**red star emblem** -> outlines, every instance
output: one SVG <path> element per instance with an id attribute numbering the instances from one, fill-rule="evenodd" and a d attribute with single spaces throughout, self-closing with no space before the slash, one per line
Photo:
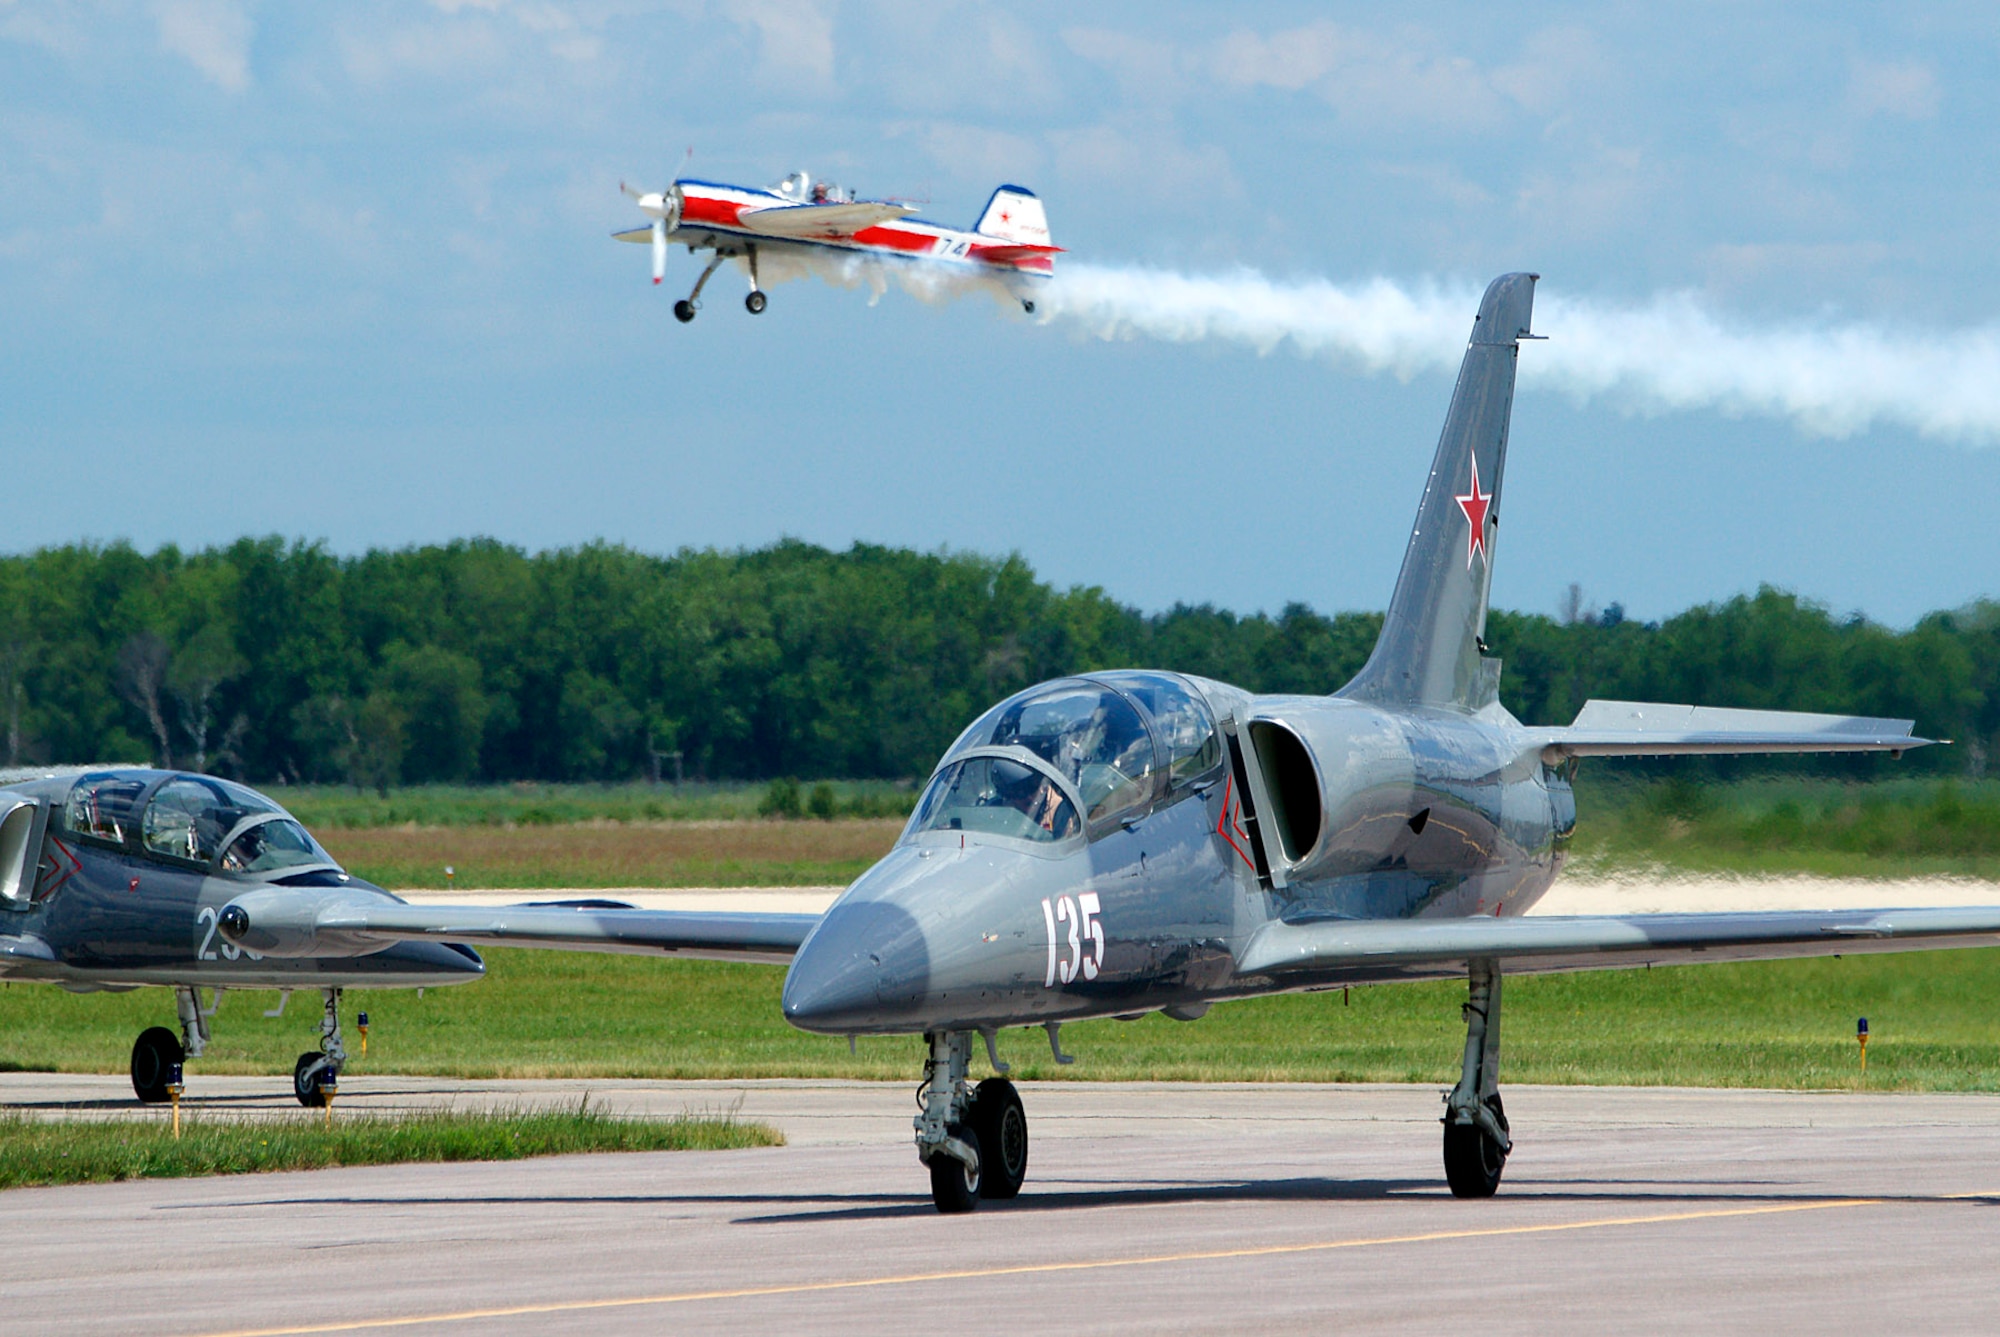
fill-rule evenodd
<path id="1" fill-rule="evenodd" d="M 1469 524 L 1467 565 L 1469 570 L 1475 554 L 1483 554 L 1485 541 L 1484 531 L 1491 502 L 1491 494 L 1481 494 L 1476 455 L 1471 461 L 1471 482 L 1469 494 L 1454 496 Z"/>
<path id="2" fill-rule="evenodd" d="M 1001 222 L 1006 223 L 1011 221 L 1011 214 L 1004 210 L 999 216 Z"/>

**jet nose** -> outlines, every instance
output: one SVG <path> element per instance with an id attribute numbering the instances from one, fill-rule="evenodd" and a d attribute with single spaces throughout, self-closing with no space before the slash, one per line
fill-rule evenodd
<path id="1" fill-rule="evenodd" d="M 795 956 L 783 989 L 782 1006 L 787 1020 L 803 1030 L 837 1034 L 892 1028 L 896 1002 L 921 997 L 929 984 L 929 961 L 924 936 L 914 917 L 900 907 L 879 900 L 835 905 Z"/>

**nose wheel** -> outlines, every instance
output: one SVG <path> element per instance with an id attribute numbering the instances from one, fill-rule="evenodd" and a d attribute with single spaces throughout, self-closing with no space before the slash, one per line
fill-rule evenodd
<path id="1" fill-rule="evenodd" d="M 296 1061 L 294 1072 L 294 1095 L 302 1105 L 311 1108 L 323 1107 L 327 1100 L 320 1079 L 323 1070 L 330 1068 L 336 1076 L 344 1069 L 346 1057 L 339 1024 L 340 989 L 323 989 L 324 1000 L 320 1051 L 302 1053 Z"/>
<path id="2" fill-rule="evenodd" d="M 998 1201 L 1015 1198 L 1024 1183 L 1027 1163 L 1028 1135 L 1024 1109 L 1014 1084 L 1002 1077 L 988 1078 L 974 1087 L 967 1082 L 971 1036 L 963 1032 L 935 1032 L 927 1036 L 931 1050 L 920 1095 L 921 1112 L 915 1121 L 917 1151 L 930 1173 L 933 1203 L 942 1214 L 960 1214 L 976 1210 L 982 1198 Z"/>

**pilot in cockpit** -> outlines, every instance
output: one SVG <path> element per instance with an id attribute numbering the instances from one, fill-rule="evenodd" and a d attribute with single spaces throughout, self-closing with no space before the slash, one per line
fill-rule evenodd
<path id="1" fill-rule="evenodd" d="M 1015 762 L 997 761 L 992 768 L 992 778 L 996 794 L 1003 802 L 1024 814 L 1033 823 L 1058 839 L 1073 834 L 1075 822 L 1074 813 L 1055 784 L 1042 772 Z"/>

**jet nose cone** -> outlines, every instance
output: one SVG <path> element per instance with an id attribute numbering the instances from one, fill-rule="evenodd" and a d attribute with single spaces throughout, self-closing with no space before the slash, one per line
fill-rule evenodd
<path id="1" fill-rule="evenodd" d="M 835 905 L 796 955 L 783 988 L 782 1005 L 787 1021 L 804 1030 L 838 1034 L 883 1028 L 893 1022 L 884 1000 L 921 996 L 929 980 L 929 963 L 923 935 L 916 921 L 903 908 L 877 900 Z"/>

